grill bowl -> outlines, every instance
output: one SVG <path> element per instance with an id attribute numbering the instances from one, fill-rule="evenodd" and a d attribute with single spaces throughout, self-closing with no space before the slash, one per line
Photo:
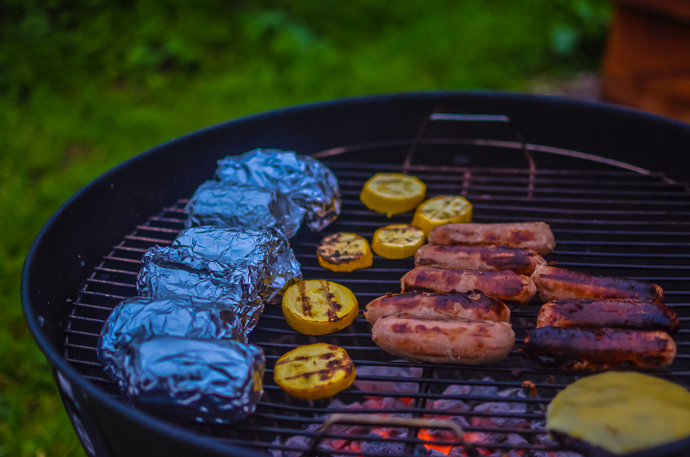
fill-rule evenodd
<path id="1" fill-rule="evenodd" d="M 219 431 L 170 423 L 124 405 L 98 379 L 98 366 L 79 332 L 98 332 L 97 313 L 104 319 L 108 312 L 97 307 L 112 307 L 123 292 L 94 288 L 94 273 L 113 257 L 113 246 L 139 246 L 126 255 L 134 272 L 145 239 L 156 240 L 146 230 L 153 222 L 164 239 L 172 239 L 179 228 L 179 206 L 199 184 L 213 175 L 216 159 L 260 147 L 287 149 L 319 156 L 335 170 L 345 191 L 346 207 L 340 222 L 345 224 L 354 216 L 352 231 L 368 232 L 389 222 L 361 213 L 353 193 L 369 175 L 386 167 L 400 170 L 430 112 L 439 112 L 507 115 L 519 130 L 537 164 L 537 188 L 544 186 L 538 205 L 528 201 L 529 171 L 514 132 L 494 126 L 455 124 L 450 128 L 429 124 L 410 164 L 412 174 L 463 176 L 457 192 L 466 192 L 475 205 L 476 221 L 547 220 L 555 228 L 557 241 L 569 241 L 557 258 L 562 265 L 596 274 L 662 278 L 661 285 L 672 292 L 668 299 L 686 319 L 690 292 L 682 289 L 688 271 L 688 188 L 680 182 L 690 140 L 690 125 L 613 106 L 547 97 L 494 93 L 430 92 L 347 99 L 283 109 L 232 121 L 173 140 L 129 160 L 92 182 L 63 205 L 41 230 L 26 259 L 22 282 L 22 299 L 28 326 L 53 368 L 64 404 L 87 453 L 98 456 L 177 455 L 257 455 L 257 449 L 234 445 L 232 439 L 208 439 Z M 362 307 L 370 297 L 392 291 L 390 281 L 403 275 L 394 270 L 367 283 L 365 275 L 377 273 L 364 270 L 354 288 Z M 309 268 L 313 242 L 321 236 L 302 231 L 293 241 L 307 278 L 328 277 L 323 271 Z M 690 439 L 637 455 L 682 456 L 690 452 Z M 670 373 L 660 373 L 688 387 L 690 376 L 687 358 L 680 357 Z M 586 202 L 599 198 L 616 202 L 621 197 L 629 200 L 623 208 L 614 202 L 597 211 Z M 377 350 L 365 350 L 352 357 L 391 360 Z M 73 305 L 86 291 L 91 294 L 90 309 Z M 285 343 L 273 341 L 275 351 L 283 352 L 297 343 L 289 338 Z M 677 340 L 687 343 L 688 321 L 684 320 Z M 265 328 L 280 328 L 268 310 Z M 513 197 L 512 203 L 492 204 L 498 196 Z M 409 268 L 409 264 L 381 264 L 388 268 Z M 385 291 L 376 284 L 383 279 L 389 282 Z M 269 389 L 270 402 L 280 392 Z M 445 192 L 442 181 L 434 193 Z M 687 345 L 678 352 L 687 357 Z"/>

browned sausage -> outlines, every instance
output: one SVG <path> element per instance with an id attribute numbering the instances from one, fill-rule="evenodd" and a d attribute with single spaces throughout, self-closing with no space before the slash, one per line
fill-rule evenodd
<path id="1" fill-rule="evenodd" d="M 503 247 L 479 246 L 455 246 L 426 244 L 415 253 L 415 266 L 433 266 L 445 269 L 470 269 L 491 271 L 500 270 L 510 270 L 519 274 L 530 275 L 539 264 L 546 264 L 544 259 L 534 251 L 526 249 Z"/>
<path id="2" fill-rule="evenodd" d="M 385 351 L 396 356 L 412 360 L 435 363 L 472 364 L 489 363 L 500 360 L 507 356 L 514 345 L 515 335 L 510 324 L 505 322 L 473 321 L 458 319 L 445 320 L 412 318 L 404 316 L 388 315 L 377 320 L 372 329 L 372 339 Z"/>
<path id="3" fill-rule="evenodd" d="M 531 330 L 525 339 L 524 351 L 527 356 L 545 365 L 565 369 L 593 371 L 615 369 L 636 368 L 647 369 L 663 367 L 672 363 L 676 353 L 676 344 L 667 333 L 659 331 L 644 331 L 613 329 L 609 328 L 595 329 L 561 328 L 548 326 Z"/>
<path id="4" fill-rule="evenodd" d="M 555 247 L 555 240 L 549 225 L 543 222 L 524 222 L 520 223 L 500 223 L 490 224 L 468 223 L 445 224 L 434 228 L 429 235 L 429 243 L 441 245 L 478 245 L 505 246 L 531 249 L 542 255 L 552 252 Z"/>
<path id="5" fill-rule="evenodd" d="M 388 294 L 372 301 L 366 307 L 365 316 L 369 323 L 373 324 L 380 318 L 386 315 L 397 314 L 403 314 L 410 317 L 434 319 L 454 319 L 485 320 L 503 322 L 508 322 L 510 318 L 510 310 L 504 303 L 494 298 L 488 297 L 478 290 L 473 290 L 466 293 L 418 293 Z"/>
<path id="6" fill-rule="evenodd" d="M 668 332 L 676 332 L 679 326 L 679 320 L 675 311 L 666 305 L 661 303 L 631 299 L 569 299 L 565 300 L 553 301 L 543 305 L 537 317 L 537 327 L 553 326 L 558 327 L 581 328 L 601 328 L 605 327 L 636 330 L 660 330 Z"/>
<path id="7" fill-rule="evenodd" d="M 530 277 L 519 275 L 511 271 L 448 270 L 431 267 L 417 267 L 404 275 L 401 281 L 402 292 L 413 292 L 411 291 L 450 293 L 459 292 L 466 292 L 476 289 L 480 290 L 486 295 L 500 300 L 513 309 L 528 302 L 536 292 L 536 288 Z"/>
<path id="8" fill-rule="evenodd" d="M 663 301 L 663 289 L 659 286 L 648 282 L 626 278 L 598 276 L 594 276 L 584 273 L 543 265 L 539 265 L 532 276 L 538 291 L 539 297 L 543 302 L 576 298 L 631 298 L 652 301 Z"/>

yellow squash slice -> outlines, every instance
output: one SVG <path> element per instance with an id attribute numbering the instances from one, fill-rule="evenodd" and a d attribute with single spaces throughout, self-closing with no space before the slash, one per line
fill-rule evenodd
<path id="1" fill-rule="evenodd" d="M 299 347 L 283 355 L 275 364 L 274 379 L 281 388 L 292 396 L 302 399 L 311 400 L 330 397 L 347 388 L 352 384 L 356 376 L 353 363 L 345 350 L 337 346 L 324 343 L 318 343 Z"/>
<path id="2" fill-rule="evenodd" d="M 690 393 L 684 388 L 669 381 L 640 373 L 626 372 L 608 372 L 579 379 L 556 395 L 546 410 L 547 430 L 559 441 L 583 453 L 587 451 L 587 445 L 605 449 L 613 454 L 625 454 L 665 444 L 690 436 Z"/>
<path id="3" fill-rule="evenodd" d="M 325 237 L 317 249 L 317 255 L 319 264 L 323 267 L 335 272 L 349 272 L 359 269 L 371 266 L 373 257 L 369 243 L 366 239 L 356 234 L 352 233 L 339 232 L 335 234 Z"/>
<path id="4" fill-rule="evenodd" d="M 412 223 L 412 225 L 421 228 L 425 233 L 427 237 L 432 229 L 437 226 L 449 223 L 462 223 L 471 222 L 472 218 L 472 205 L 468 200 L 460 196 L 447 196 L 443 195 L 428 199 L 417 207 Z"/>
<path id="5" fill-rule="evenodd" d="M 384 213 L 389 217 L 395 214 L 403 213 L 414 209 L 424 200 L 426 193 L 426 185 L 416 177 L 398 173 L 378 173 L 371 178 L 366 182 L 360 195 L 361 200 L 367 208 L 377 212 Z"/>
<path id="6" fill-rule="evenodd" d="M 291 327 L 301 333 L 309 335 L 323 335 L 343 329 L 354 321 L 359 312 L 359 308 L 357 300 L 353 293 L 347 288 L 339 284 L 323 280 L 309 280 L 296 283 L 289 287 L 283 297 L 282 308 L 286 321 Z"/>
<path id="7" fill-rule="evenodd" d="M 413 256 L 416 252 L 425 242 L 425 234 L 423 230 L 408 224 L 393 224 L 378 229 L 374 234 L 372 242 L 372 249 L 379 256 L 391 259 L 403 259 Z"/>

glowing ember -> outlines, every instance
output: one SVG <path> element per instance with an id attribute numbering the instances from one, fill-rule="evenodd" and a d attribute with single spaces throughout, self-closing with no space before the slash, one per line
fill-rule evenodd
<path id="1" fill-rule="evenodd" d="M 418 438 L 427 441 L 455 441 L 453 440 L 440 440 L 433 434 L 429 430 L 425 429 L 420 429 L 418 434 Z M 424 447 L 429 450 L 433 449 L 447 455 L 453 447 L 452 445 L 443 445 L 424 443 Z"/>

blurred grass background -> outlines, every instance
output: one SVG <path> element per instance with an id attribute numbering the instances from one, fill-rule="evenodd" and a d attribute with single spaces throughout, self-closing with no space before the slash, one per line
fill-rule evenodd
<path id="1" fill-rule="evenodd" d="M 609 0 L 408 0 L 392 2 L 369 0 L 333 0 L 311 1 L 277 0 L 234 1 L 78 0 L 3 0 L 0 9 L 0 456 L 84 456 L 61 404 L 48 367 L 24 324 L 18 292 L 22 264 L 32 241 L 49 216 L 78 189 L 118 163 L 157 144 L 205 126 L 252 113 L 295 104 L 347 96 L 400 91 L 487 89 L 530 92 L 534 81 L 562 81 L 584 72 L 597 74 L 603 51 L 610 11 Z"/>

